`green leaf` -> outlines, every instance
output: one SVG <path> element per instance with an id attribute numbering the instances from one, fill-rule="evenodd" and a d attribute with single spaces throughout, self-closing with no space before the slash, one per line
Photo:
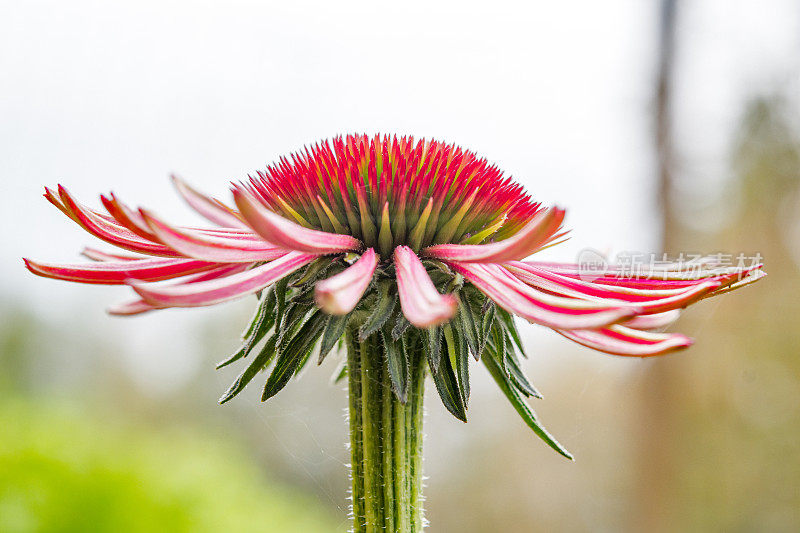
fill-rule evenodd
<path id="1" fill-rule="evenodd" d="M 393 391 L 398 399 L 401 403 L 406 403 L 407 399 L 410 373 L 408 356 L 403 336 L 398 340 L 392 339 L 390 335 L 382 331 L 383 346 L 388 370 Z"/>
<path id="2" fill-rule="evenodd" d="M 256 357 L 252 361 L 249 366 L 245 369 L 219 400 L 219 404 L 224 404 L 242 391 L 258 372 L 267 366 L 274 355 L 276 350 L 277 335 L 274 334 L 270 336 L 265 345 Z"/>
<path id="3" fill-rule="evenodd" d="M 325 272 L 338 258 L 335 256 L 324 256 L 315 260 L 308 265 L 302 273 L 299 278 L 292 282 L 289 286 L 298 287 L 313 282 L 319 279 Z"/>
<path id="4" fill-rule="evenodd" d="M 380 329 L 385 324 L 392 314 L 397 304 L 398 299 L 396 294 L 391 294 L 392 284 L 389 280 L 385 280 L 379 284 L 378 297 L 374 310 L 364 323 L 359 330 L 359 340 L 364 341 L 371 335 Z"/>
<path id="5" fill-rule="evenodd" d="M 391 335 L 394 340 L 399 339 L 411 325 L 403 313 L 402 310 L 398 310 L 396 319 L 395 320 L 395 324 L 391 331 Z"/>
<path id="6" fill-rule="evenodd" d="M 506 334 L 504 326 L 497 321 L 491 330 L 491 340 L 488 344 L 491 355 L 507 376 L 508 374 L 508 369 L 506 365 L 506 361 L 505 354 L 510 348 L 507 341 L 508 337 Z"/>
<path id="7" fill-rule="evenodd" d="M 512 316 L 505 310 L 497 306 L 497 317 L 501 323 L 505 326 L 520 353 L 526 358 L 528 357 L 524 349 L 522 344 Z"/>
<path id="8" fill-rule="evenodd" d="M 426 328 L 422 330 L 426 341 L 427 347 L 426 353 L 431 373 L 435 375 L 437 373 L 440 363 L 443 338 L 442 330 L 441 326 L 433 326 L 435 327 Z"/>
<path id="9" fill-rule="evenodd" d="M 457 319 L 451 322 L 461 337 L 465 340 L 469 351 L 475 356 L 476 360 L 479 359 L 479 347 L 481 343 L 479 339 L 480 334 L 475 325 L 471 309 L 468 302 L 463 302 L 458 306 Z"/>
<path id="10" fill-rule="evenodd" d="M 250 322 L 248 327 L 242 335 L 242 340 L 246 340 L 252 336 L 254 329 L 263 321 L 265 313 L 270 313 L 274 317 L 276 302 L 277 302 L 274 287 L 272 286 L 267 287 L 265 297 L 262 298 Z"/>
<path id="11" fill-rule="evenodd" d="M 511 379 L 516 388 L 525 395 L 529 397 L 535 397 L 541 399 L 542 395 L 533 385 L 523 371 L 519 360 L 513 348 L 508 342 L 505 354 L 507 374 Z"/>
<path id="12" fill-rule="evenodd" d="M 351 314 L 336 316 L 333 315 L 329 316 L 323 333 L 318 361 L 318 365 L 322 363 L 324 359 L 334 346 L 340 339 L 345 332 L 350 315 Z"/>
<path id="13" fill-rule="evenodd" d="M 514 387 L 503 371 L 498 365 L 494 358 L 490 357 L 484 357 L 483 361 L 489 372 L 514 408 L 522 418 L 525 423 L 534 431 L 534 433 L 553 449 L 563 456 L 574 461 L 574 457 L 559 443 L 555 439 L 544 427 L 539 424 L 535 414 L 528 405 L 520 394 Z"/>
<path id="14" fill-rule="evenodd" d="M 258 309 L 248 330 L 245 332 L 247 336 L 242 345 L 237 351 L 226 359 L 217 364 L 216 369 L 222 368 L 238 360 L 247 356 L 253 348 L 268 332 L 274 324 L 275 318 L 275 297 L 273 291 L 269 291 Z"/>
<path id="15" fill-rule="evenodd" d="M 449 361 L 456 374 L 459 392 L 466 410 L 470 395 L 470 388 L 468 367 L 469 359 L 469 351 L 461 335 L 455 333 L 449 324 L 442 325 L 444 336 L 445 344 Z"/>
<path id="16" fill-rule="evenodd" d="M 463 400 L 458 388 L 458 382 L 453 370 L 449 357 L 443 357 L 440 362 L 438 371 L 433 374 L 434 383 L 441 399 L 444 405 L 450 413 L 463 422 L 467 422 L 466 409 Z"/>
<path id="17" fill-rule="evenodd" d="M 285 337 L 290 339 L 284 343 L 285 347 L 280 350 L 280 342 L 276 363 L 266 383 L 262 396 L 262 402 L 278 393 L 289 381 L 307 359 L 310 353 L 323 331 L 326 322 L 327 316 L 316 308 L 296 331 Z"/>

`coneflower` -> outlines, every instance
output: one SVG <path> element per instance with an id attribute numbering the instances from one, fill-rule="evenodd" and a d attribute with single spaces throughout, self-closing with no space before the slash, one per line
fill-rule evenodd
<path id="1" fill-rule="evenodd" d="M 223 404 L 241 391 L 261 370 L 268 370 L 263 401 L 278 393 L 313 355 L 319 363 L 334 350 L 345 355 L 336 379 L 348 378 L 354 531 L 420 531 L 423 526 L 421 503 L 423 383 L 430 374 L 445 407 L 460 420 L 467 421 L 470 355 L 482 362 L 526 424 L 545 442 L 568 459 L 572 456 L 542 427 L 525 398 L 541 396 L 524 374 L 519 356 L 524 354 L 513 316 L 554 329 L 567 338 L 605 353 L 640 357 L 658 355 L 689 346 L 692 340 L 681 334 L 659 332 L 687 305 L 762 278 L 761 264 L 745 269 L 675 265 L 640 274 L 611 266 L 587 279 L 579 265 L 523 261 L 529 256 L 564 239 L 564 209 L 542 206 L 495 166 L 471 152 L 449 144 L 403 137 L 360 136 L 335 137 L 284 159 L 231 188 L 235 208 L 202 194 L 175 177 L 175 186 L 190 206 L 216 226 L 212 228 L 176 227 L 144 209 L 133 210 L 112 194 L 100 197 L 106 213 L 82 205 L 62 186 L 44 196 L 89 233 L 129 253 L 108 253 L 86 248 L 89 264 L 49 264 L 25 259 L 26 266 L 37 275 L 76 282 L 129 285 L 139 297 L 110 308 L 111 315 L 132 315 L 165 308 L 208 306 L 256 293 L 260 305 L 244 335 L 244 345 L 218 367 L 244 360 L 246 368 L 220 400 Z"/>

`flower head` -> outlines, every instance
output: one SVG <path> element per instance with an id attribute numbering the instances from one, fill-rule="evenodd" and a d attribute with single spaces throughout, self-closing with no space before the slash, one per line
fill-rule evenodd
<path id="1" fill-rule="evenodd" d="M 175 177 L 173 182 L 188 204 L 215 225 L 210 228 L 174 226 L 145 209 L 132 209 L 112 194 L 100 197 L 106 213 L 80 204 L 64 187 L 44 192 L 48 200 L 89 233 L 129 253 L 108 253 L 88 248 L 84 252 L 93 264 L 52 264 L 25 260 L 27 268 L 37 275 L 76 282 L 129 285 L 139 297 L 111 308 L 111 314 L 132 315 L 165 308 L 207 306 L 253 294 L 261 295 L 258 310 L 245 334 L 244 346 L 219 366 L 250 356 L 252 362 L 222 399 L 223 403 L 239 392 L 259 370 L 273 364 L 264 392 L 264 400 L 278 392 L 305 363 L 317 344 L 321 361 L 349 330 L 362 339 L 383 334 L 389 356 L 387 361 L 397 397 L 405 398 L 404 350 L 415 342 L 425 347 L 429 368 L 446 408 L 464 421 L 469 392 L 468 355 L 480 358 L 527 423 L 553 447 L 567 454 L 541 427 L 522 398 L 539 395 L 522 371 L 518 356 L 522 349 L 512 315 L 543 325 L 578 343 L 610 354 L 645 357 L 688 347 L 692 341 L 682 334 L 655 332 L 676 319 L 680 308 L 762 278 L 761 264 L 748 269 L 677 265 L 635 275 L 613 266 L 587 279 L 579 265 L 524 261 L 529 256 L 564 239 L 564 209 L 541 206 L 495 166 L 471 152 L 442 142 L 362 135 L 335 138 L 290 156 L 232 187 L 234 207 L 204 195 Z"/>

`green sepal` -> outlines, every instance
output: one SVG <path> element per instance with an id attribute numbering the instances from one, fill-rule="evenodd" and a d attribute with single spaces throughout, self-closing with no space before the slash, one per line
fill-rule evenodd
<path id="1" fill-rule="evenodd" d="M 278 353 L 275 365 L 265 385 L 262 397 L 262 401 L 269 399 L 285 387 L 291 378 L 302 366 L 322 333 L 328 316 L 316 309 L 311 312 L 306 320 L 290 335 L 286 335 L 285 338 L 291 337 L 289 340 L 278 345 Z"/>
<path id="2" fill-rule="evenodd" d="M 294 287 L 298 287 L 318 280 L 325 272 L 338 258 L 335 256 L 323 256 L 310 263 L 302 272 L 299 278 L 291 282 L 289 286 Z"/>
<path id="3" fill-rule="evenodd" d="M 392 282 L 387 279 L 379 283 L 377 294 L 377 301 L 372 312 L 359 329 L 358 337 L 362 342 L 382 327 L 390 317 L 396 306 L 398 298 L 396 294 L 391 294 Z"/>
<path id="4" fill-rule="evenodd" d="M 460 337 L 465 340 L 469 350 L 478 361 L 484 344 L 482 332 L 478 328 L 471 307 L 467 301 L 463 301 L 459 307 L 456 320 L 451 322 L 458 332 Z"/>
<path id="5" fill-rule="evenodd" d="M 264 313 L 272 311 L 273 316 L 276 303 L 276 297 L 274 287 L 270 286 L 265 289 L 265 296 L 261 298 L 254 314 L 250 321 L 247 329 L 242 333 L 241 338 L 244 341 L 251 337 L 255 328 L 263 319 Z"/>
<path id="6" fill-rule="evenodd" d="M 469 351 L 464 341 L 463 336 L 456 330 L 455 332 L 449 323 L 442 326 L 447 354 L 447 358 L 455 372 L 457 379 L 458 387 L 465 409 L 467 409 L 470 395 L 470 389 L 468 365 L 469 361 Z"/>
<path id="7" fill-rule="evenodd" d="M 427 346 L 426 354 L 431 373 L 435 375 L 438 371 L 440 363 L 443 338 L 441 326 L 433 326 L 422 330 Z"/>
<path id="8" fill-rule="evenodd" d="M 256 357 L 252 360 L 250 364 L 238 377 L 225 393 L 219 399 L 219 404 L 224 404 L 235 396 L 244 389 L 247 384 L 251 381 L 256 374 L 268 365 L 275 353 L 277 339 L 277 335 L 274 334 L 270 336 L 265 345 Z"/>
<path id="9" fill-rule="evenodd" d="M 405 336 L 395 341 L 391 336 L 384 331 L 380 331 L 383 341 L 383 347 L 391 383 L 395 395 L 401 403 L 406 403 L 408 395 L 408 390 L 410 375 L 409 361 L 405 343 Z"/>
<path id="10" fill-rule="evenodd" d="M 411 325 L 401 310 L 399 310 L 396 317 L 394 326 L 391 331 L 391 336 L 393 340 L 398 340 L 407 330 Z"/>
<path id="11" fill-rule="evenodd" d="M 222 368 L 238 360 L 247 356 L 253 348 L 268 332 L 274 325 L 276 313 L 274 291 L 269 291 L 259 307 L 250 326 L 245 333 L 246 337 L 241 347 L 233 354 L 226 359 L 217 364 L 216 369 Z"/>
<path id="12" fill-rule="evenodd" d="M 573 455 L 564 448 L 538 421 L 535 414 L 531 409 L 503 371 L 498 365 L 494 358 L 490 357 L 484 357 L 483 361 L 489 372 L 514 408 L 522 418 L 526 425 L 532 429 L 536 435 L 540 438 L 549 446 L 563 456 L 574 461 Z"/>
<path id="13" fill-rule="evenodd" d="M 527 354 L 524 349 L 512 316 L 505 310 L 497 306 L 496 311 L 497 317 L 509 333 L 520 353 L 526 358 L 528 358 Z"/>
<path id="14" fill-rule="evenodd" d="M 324 359 L 337 343 L 345 332 L 350 314 L 337 316 L 333 315 L 329 316 L 322 336 L 318 364 L 322 363 Z"/>
<path id="15" fill-rule="evenodd" d="M 527 377 L 522 369 L 514 349 L 506 349 L 505 356 L 507 373 L 515 387 L 526 396 L 542 399 L 542 395 L 534 386 Z"/>
<path id="16" fill-rule="evenodd" d="M 466 409 L 460 391 L 459 393 L 458 382 L 451 364 L 449 357 L 442 357 L 437 372 L 433 373 L 433 377 L 436 388 L 443 403 L 447 410 L 458 419 L 467 423 Z"/>

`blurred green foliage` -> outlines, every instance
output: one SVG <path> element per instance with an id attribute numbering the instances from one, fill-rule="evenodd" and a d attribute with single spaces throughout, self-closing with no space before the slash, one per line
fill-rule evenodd
<path id="1" fill-rule="evenodd" d="M 76 405 L 47 406 L 25 400 L 7 399 L 0 402 L 0 531 L 5 533 L 108 532 L 199 532 L 248 531 L 313 533 L 343 530 L 346 524 L 320 510 L 320 506 L 304 495 L 267 483 L 259 472 L 258 465 L 233 446 L 187 430 L 154 431 L 87 414 Z"/>

